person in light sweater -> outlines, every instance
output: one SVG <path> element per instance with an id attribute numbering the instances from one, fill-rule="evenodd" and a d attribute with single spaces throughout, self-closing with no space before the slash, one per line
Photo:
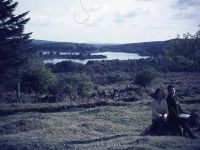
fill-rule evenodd
<path id="1" fill-rule="evenodd" d="M 166 100 L 164 98 L 165 96 L 164 91 L 159 88 L 157 89 L 156 90 L 154 94 L 154 98 L 156 99 L 153 100 L 151 104 L 152 112 L 152 120 L 163 119 L 165 120 L 167 118 L 168 114 L 168 106 Z"/>
<path id="2" fill-rule="evenodd" d="M 154 94 L 154 99 L 151 104 L 152 112 L 152 124 L 151 129 L 154 134 L 159 135 L 164 134 L 164 133 L 167 128 L 166 121 L 168 114 L 168 106 L 166 100 L 164 99 L 165 95 L 163 90 L 159 88 L 157 89 L 156 90 Z"/>

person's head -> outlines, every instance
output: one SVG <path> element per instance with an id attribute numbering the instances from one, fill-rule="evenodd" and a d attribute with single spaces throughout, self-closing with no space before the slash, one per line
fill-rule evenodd
<path id="1" fill-rule="evenodd" d="M 167 88 L 168 90 L 168 94 L 171 96 L 175 96 L 175 87 L 173 85 L 169 85 Z"/>
<path id="2" fill-rule="evenodd" d="M 158 88 L 157 88 L 154 94 L 155 99 L 160 100 L 164 98 L 165 96 L 164 91 L 162 89 Z"/>

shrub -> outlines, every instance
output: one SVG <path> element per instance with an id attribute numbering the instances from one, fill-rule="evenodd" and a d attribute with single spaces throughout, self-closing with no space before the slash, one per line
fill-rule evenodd
<path id="1" fill-rule="evenodd" d="M 29 61 L 29 62 L 25 68 L 25 70 L 23 76 L 21 80 L 22 90 L 26 92 L 28 92 L 33 91 L 39 93 L 37 92 L 42 92 L 47 90 L 50 85 L 54 82 L 54 76 L 49 69 L 45 68 L 45 66 L 42 61 L 38 59 L 36 59 Z"/>
<path id="2" fill-rule="evenodd" d="M 53 71 L 57 73 L 60 72 L 66 72 L 64 73 L 73 72 L 81 72 L 83 70 L 83 66 L 85 65 L 71 61 L 64 61 L 62 62 L 56 63 L 54 66 Z"/>
<path id="3" fill-rule="evenodd" d="M 136 74 L 135 81 L 135 83 L 138 85 L 142 85 L 140 86 L 146 87 L 150 85 L 157 76 L 158 75 L 157 71 L 153 70 L 155 69 L 147 68 L 149 69 L 145 69 L 141 71 L 140 71 Z"/>
<path id="4" fill-rule="evenodd" d="M 54 94 L 58 94 L 58 93 L 62 94 L 66 94 L 70 96 L 70 97 L 79 96 L 84 97 L 88 96 L 93 89 L 93 84 L 90 79 L 89 77 L 84 74 L 73 74 L 71 75 L 67 75 L 61 76 L 63 75 L 58 76 L 57 80 L 53 86 L 51 86 L 50 91 L 50 93 Z"/>
<path id="5" fill-rule="evenodd" d="M 127 73 L 121 72 L 114 72 L 110 73 L 107 77 L 108 84 L 109 83 L 114 83 L 124 81 L 129 79 L 129 75 L 128 77 Z"/>
<path id="6" fill-rule="evenodd" d="M 68 78 L 66 81 L 68 81 L 66 82 L 72 86 L 72 88 L 70 88 L 71 89 L 75 89 L 77 94 L 80 96 L 84 97 L 89 95 L 89 94 L 93 88 L 93 85 L 89 77 L 83 74 L 79 74 L 69 77 Z M 75 91 L 70 91 L 73 92 Z M 68 88 L 68 92 L 69 90 Z"/>

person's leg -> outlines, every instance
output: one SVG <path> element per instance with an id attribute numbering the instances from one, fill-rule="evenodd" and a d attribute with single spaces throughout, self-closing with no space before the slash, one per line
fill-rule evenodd
<path id="1" fill-rule="evenodd" d="M 158 134 L 157 133 L 158 128 L 159 124 L 158 126 L 159 123 L 157 119 L 155 119 L 153 120 L 152 121 L 151 134 L 154 135 Z"/>
<path id="2" fill-rule="evenodd" d="M 160 118 L 159 121 L 157 129 L 158 133 L 158 135 L 164 135 L 168 134 L 168 129 L 166 123 L 166 121 L 162 118 Z"/>
<path id="3" fill-rule="evenodd" d="M 180 124 L 180 120 L 179 122 L 177 118 L 168 118 L 167 121 L 167 127 L 169 130 L 171 134 L 178 135 L 182 135 L 181 125 Z"/>
<path id="4" fill-rule="evenodd" d="M 183 118 L 180 118 L 178 119 L 180 124 L 183 129 L 184 134 L 189 134 L 187 135 L 191 138 L 196 138 L 196 137 L 191 131 L 187 123 Z"/>

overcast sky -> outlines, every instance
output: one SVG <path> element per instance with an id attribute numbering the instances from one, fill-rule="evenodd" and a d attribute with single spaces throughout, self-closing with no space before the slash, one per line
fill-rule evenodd
<path id="1" fill-rule="evenodd" d="M 26 32 L 33 32 L 32 38 L 36 39 L 56 41 L 74 42 L 105 43 L 131 43 L 149 41 L 167 40 L 176 37 L 176 35 L 188 32 L 193 33 L 198 29 L 198 25 L 200 25 L 200 0 L 18 0 L 19 3 L 17 9 L 17 13 L 22 13 L 26 11 L 30 11 L 29 16 L 31 19 L 26 26 Z"/>

